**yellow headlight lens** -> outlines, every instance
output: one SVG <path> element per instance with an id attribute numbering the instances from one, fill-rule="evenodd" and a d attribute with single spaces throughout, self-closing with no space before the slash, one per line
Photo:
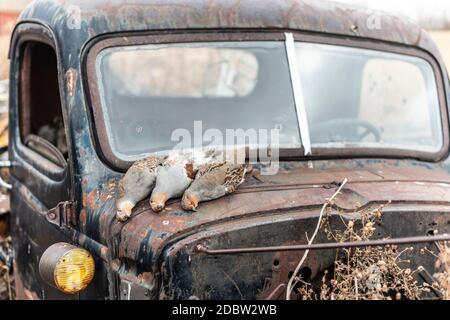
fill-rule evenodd
<path id="1" fill-rule="evenodd" d="M 54 271 L 54 279 L 55 283 L 59 289 L 66 293 L 76 293 L 86 288 L 93 278 L 95 271 L 95 265 L 94 260 L 87 250 L 76 248 L 64 254 L 59 260 Z"/>

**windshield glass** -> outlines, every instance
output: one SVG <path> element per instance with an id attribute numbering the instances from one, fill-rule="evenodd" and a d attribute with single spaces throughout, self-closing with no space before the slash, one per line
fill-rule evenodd
<path id="1" fill-rule="evenodd" d="M 225 137 L 227 129 L 279 129 L 279 139 L 281 147 L 290 148 L 297 148 L 301 147 L 288 66 L 283 42 L 213 42 L 201 43 L 138 46 L 107 49 L 101 52 L 97 61 L 97 74 L 100 79 L 100 85 L 103 112 L 108 134 L 113 152 L 121 159 L 132 160 L 148 153 L 170 149 L 176 145 L 178 141 L 172 141 L 172 135 L 177 129 L 184 128 L 194 133 L 194 121 L 201 121 L 201 130 L 206 133 L 208 129 L 219 130 Z M 222 145 L 224 141 L 209 141 L 205 139 L 203 145 Z"/>
<path id="2" fill-rule="evenodd" d="M 115 47 L 102 50 L 95 61 L 105 126 L 112 151 L 118 158 L 128 161 L 135 160 L 153 152 L 169 150 L 179 143 L 173 135 L 178 128 L 186 129 L 194 136 L 200 120 L 202 132 L 218 129 L 225 137 L 227 129 L 279 130 L 279 148 L 298 148 L 302 146 L 285 45 L 282 41 L 230 42 L 186 43 Z M 365 49 L 306 43 L 296 43 L 297 70 L 301 85 L 301 98 L 304 102 L 312 147 L 346 148 L 362 147 L 407 149 L 435 152 L 442 148 L 442 134 L 436 83 L 431 65 L 421 58 Z M 202 140 L 203 145 L 220 146 L 230 141 Z"/>
<path id="3" fill-rule="evenodd" d="M 442 146 L 442 133 L 438 97 L 434 74 L 431 65 L 421 58 L 371 50 L 317 44 L 297 43 L 296 48 L 300 78 L 302 79 L 303 95 L 308 116 L 312 146 L 335 147 L 347 147 L 362 145 L 366 147 L 378 147 L 416 150 L 434 152 L 438 151 Z"/>

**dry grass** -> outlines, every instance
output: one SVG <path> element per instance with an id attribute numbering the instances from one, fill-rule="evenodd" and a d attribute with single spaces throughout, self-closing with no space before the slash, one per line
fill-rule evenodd
<path id="1" fill-rule="evenodd" d="M 421 291 L 425 289 L 420 287 L 415 279 L 415 272 L 408 268 L 409 262 L 401 259 L 403 253 L 413 249 L 408 248 L 399 253 L 396 246 L 386 246 L 382 247 L 375 247 L 347 248 L 337 250 L 332 276 L 325 272 L 319 292 L 314 291 L 311 285 L 307 284 L 300 289 L 300 295 L 305 299 L 338 300 L 380 300 L 403 299 L 419 299 Z M 332 230 L 329 222 L 330 210 L 320 224 L 329 239 L 337 242 L 360 241 L 368 241 L 376 230 L 376 224 L 381 218 L 383 205 L 373 210 L 363 210 L 360 220 L 352 220 L 347 223 L 342 220 L 344 226 L 343 231 L 337 230 Z"/>
<path id="2" fill-rule="evenodd" d="M 12 271 L 0 258 L 0 300 L 13 299 L 14 297 L 13 282 Z M 7 252 L 11 250 L 11 237 L 4 238 L 0 236 L 0 248 L 3 252 Z"/>
<path id="3" fill-rule="evenodd" d="M 409 247 L 401 251 L 395 246 L 364 247 L 356 248 L 347 248 L 336 250 L 336 256 L 333 267 L 324 271 L 321 281 L 314 284 L 308 283 L 299 278 L 295 279 L 303 284 L 297 289 L 301 299 L 310 300 L 398 300 L 402 299 L 417 300 L 432 290 L 441 293 L 443 299 L 449 299 L 450 287 L 450 248 L 444 244 L 439 244 L 439 254 L 435 255 L 437 259 L 436 266 L 440 271 L 434 275 L 435 281 L 432 285 L 426 283 L 419 285 L 416 279 L 417 274 L 421 269 L 412 270 L 410 261 L 401 257 L 407 252 L 413 252 L 413 247 Z M 371 239 L 381 218 L 384 206 L 380 206 L 374 209 L 366 209 L 359 213 L 359 218 L 347 222 L 342 218 L 342 228 L 338 230 L 332 230 L 330 220 L 331 211 L 330 207 L 320 222 L 320 227 L 330 241 L 340 242 L 359 241 L 366 241 Z"/>
<path id="4" fill-rule="evenodd" d="M 444 300 L 450 300 L 450 248 L 447 243 L 441 243 L 437 244 L 439 252 L 436 261 L 435 268 L 440 271 L 433 275 L 437 282 L 437 286 L 442 294 Z"/>

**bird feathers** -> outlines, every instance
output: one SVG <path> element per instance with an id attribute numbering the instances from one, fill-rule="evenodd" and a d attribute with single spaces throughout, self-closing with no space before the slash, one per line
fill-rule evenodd
<path id="1" fill-rule="evenodd" d="M 236 164 L 225 162 L 215 163 L 205 165 L 200 167 L 195 179 L 189 188 L 184 193 L 182 201 L 182 207 L 186 210 L 195 210 L 199 202 L 213 200 L 235 191 L 239 185 L 244 182 L 247 169 L 246 165 L 242 164 Z M 192 201 L 192 199 L 196 199 L 196 201 Z"/>
<path id="2" fill-rule="evenodd" d="M 149 195 L 155 184 L 158 168 L 164 159 L 156 156 L 151 156 L 135 162 L 128 170 L 120 182 L 119 187 L 119 197 L 116 204 L 118 210 L 117 215 L 118 219 L 122 221 L 126 220 L 131 216 L 131 212 L 135 205 Z"/>
<path id="3" fill-rule="evenodd" d="M 243 164 L 236 164 L 231 160 L 238 154 L 236 150 L 228 151 L 219 151 L 215 149 L 210 149 L 205 151 L 194 150 L 184 151 L 172 151 L 167 157 L 151 156 L 135 162 L 128 170 L 121 180 L 119 185 L 120 196 L 117 201 L 118 219 L 123 221 L 131 216 L 131 211 L 137 203 L 151 194 L 150 205 L 155 212 L 162 211 L 168 199 L 183 196 L 182 207 L 187 210 L 195 210 L 199 202 L 212 200 L 233 192 L 244 182 L 248 167 Z"/>

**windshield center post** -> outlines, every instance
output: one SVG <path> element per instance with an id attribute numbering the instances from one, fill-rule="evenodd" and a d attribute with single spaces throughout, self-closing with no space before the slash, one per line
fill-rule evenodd
<path id="1" fill-rule="evenodd" d="M 294 40 L 292 33 L 285 33 L 285 45 L 289 69 L 290 76 L 294 97 L 294 101 L 296 109 L 297 118 L 300 134 L 301 142 L 303 146 L 305 156 L 311 155 L 311 145 L 309 129 L 307 116 L 302 89 L 298 66 Z"/>

